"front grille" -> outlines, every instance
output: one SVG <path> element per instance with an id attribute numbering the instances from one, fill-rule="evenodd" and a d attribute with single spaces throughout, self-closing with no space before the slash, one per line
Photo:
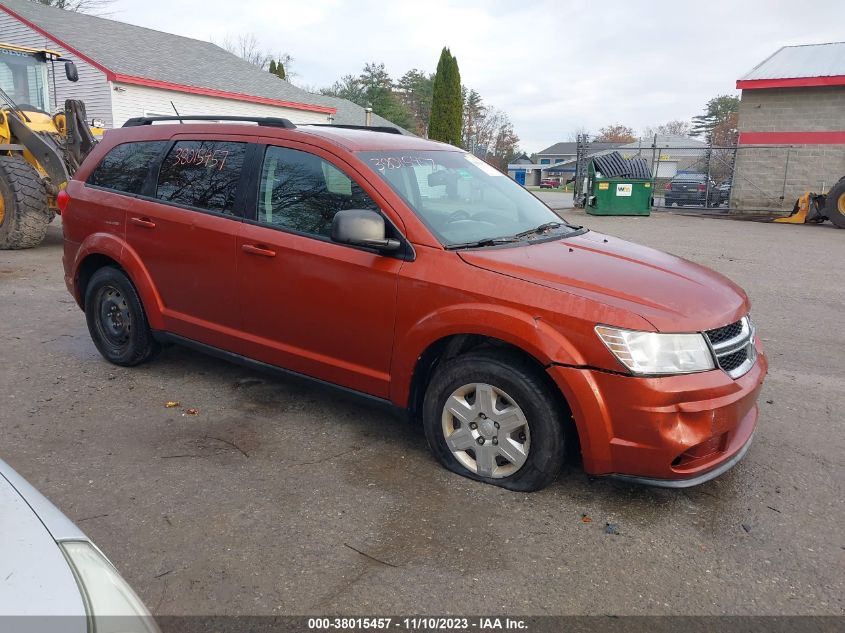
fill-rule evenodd
<path id="1" fill-rule="evenodd" d="M 733 353 L 720 357 L 719 358 L 719 364 L 722 369 L 727 372 L 731 372 L 741 366 L 748 358 L 748 352 L 745 348 Z"/>
<path id="2" fill-rule="evenodd" d="M 717 345 L 722 342 L 738 337 L 742 332 L 742 321 L 738 321 L 726 326 L 706 331 L 706 333 L 712 345 Z"/>
<path id="3" fill-rule="evenodd" d="M 747 372 L 753 365 L 755 359 L 754 336 L 754 329 L 749 317 L 744 317 L 740 321 L 718 328 L 705 331 L 717 360 L 719 367 L 733 378 L 737 378 Z"/>

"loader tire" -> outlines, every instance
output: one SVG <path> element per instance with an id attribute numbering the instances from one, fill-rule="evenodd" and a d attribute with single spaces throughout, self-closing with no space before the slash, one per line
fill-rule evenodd
<path id="1" fill-rule="evenodd" d="M 826 197 L 825 214 L 832 223 L 839 228 L 845 229 L 845 177 L 843 177 L 831 188 Z"/>
<path id="2" fill-rule="evenodd" d="M 54 217 L 54 212 L 48 208 L 46 187 L 37 171 L 21 157 L 13 156 L 0 156 L 0 249 L 22 249 L 36 247 L 44 238 L 48 225 Z"/>

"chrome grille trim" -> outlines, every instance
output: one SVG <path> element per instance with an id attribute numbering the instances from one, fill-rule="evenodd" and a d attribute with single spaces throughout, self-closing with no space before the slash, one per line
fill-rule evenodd
<path id="1" fill-rule="evenodd" d="M 739 378 L 750 370 L 756 361 L 756 349 L 754 345 L 755 328 L 749 317 L 745 315 L 739 322 L 704 332 L 719 367 L 734 379 Z M 727 340 L 721 340 L 721 333 L 727 329 L 734 330 L 738 324 L 740 328 L 740 333 Z M 737 366 L 732 365 L 738 360 L 733 355 L 745 351 L 745 359 Z"/>

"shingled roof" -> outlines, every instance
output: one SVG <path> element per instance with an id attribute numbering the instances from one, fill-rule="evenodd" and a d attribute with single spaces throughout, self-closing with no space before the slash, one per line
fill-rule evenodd
<path id="1" fill-rule="evenodd" d="M 365 109 L 347 100 L 308 92 L 267 72 L 212 43 L 91 15 L 63 10 L 27 0 L 0 0 L 0 9 L 40 32 L 66 50 L 101 70 L 109 81 L 148 86 L 325 113 L 332 116 L 336 124 L 366 125 Z M 384 118 L 373 115 L 373 125 L 394 127 L 406 132 Z"/>
<path id="2" fill-rule="evenodd" d="M 577 150 L 577 142 L 559 142 L 539 152 L 537 156 L 548 155 L 575 155 Z M 619 147 L 621 143 L 594 142 L 589 144 L 591 151 L 597 151 Z"/>

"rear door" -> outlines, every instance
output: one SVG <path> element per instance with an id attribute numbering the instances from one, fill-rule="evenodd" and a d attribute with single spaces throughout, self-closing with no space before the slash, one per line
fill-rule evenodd
<path id="1" fill-rule="evenodd" d="M 373 187 L 361 179 L 350 166 L 326 151 L 292 141 L 286 147 L 267 145 L 257 174 L 255 214 L 243 222 L 238 243 L 238 271 L 247 355 L 271 364 L 384 398 L 388 396 L 390 363 L 392 354 L 398 273 L 404 260 L 330 241 L 332 218 L 340 209 L 363 208 L 379 211 L 386 204 Z M 395 226 L 388 222 L 392 236 L 401 237 Z"/>
<path id="2" fill-rule="evenodd" d="M 237 234 L 242 218 L 243 205 L 241 181 L 250 147 L 250 137 L 218 135 L 179 135 L 172 140 L 157 170 L 153 170 L 144 195 L 135 200 L 127 216 L 127 243 L 135 250 L 146 267 L 159 295 L 166 330 L 187 338 L 232 351 L 238 351 L 237 330 L 240 320 L 236 291 Z"/>

